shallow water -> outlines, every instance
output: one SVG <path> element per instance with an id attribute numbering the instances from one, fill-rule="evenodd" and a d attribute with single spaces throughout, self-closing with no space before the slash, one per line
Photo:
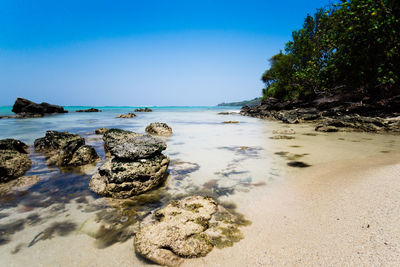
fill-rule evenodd
<path id="1" fill-rule="evenodd" d="M 57 168 L 48 168 L 42 155 L 36 153 L 31 149 L 31 157 L 34 163 L 26 175 L 39 175 L 40 181 L 29 189 L 0 195 L 0 266 L 53 266 L 57 265 L 80 266 L 109 266 L 113 265 L 128 266 L 150 264 L 135 256 L 132 243 L 132 225 L 172 199 L 188 194 L 199 193 L 211 195 L 223 202 L 235 203 L 246 217 L 246 211 L 239 208 L 242 201 L 257 203 L 258 194 L 268 194 L 275 184 L 284 181 L 288 172 L 301 172 L 302 168 L 292 167 L 288 165 L 308 168 L 340 160 L 364 159 L 375 155 L 390 154 L 397 155 L 400 147 L 399 136 L 358 133 L 316 133 L 311 125 L 289 125 L 236 115 L 217 115 L 221 111 L 240 111 L 232 108 L 188 107 L 153 108 L 153 113 L 137 113 L 137 117 L 129 119 L 117 119 L 117 115 L 130 112 L 135 108 L 105 107 L 101 113 L 77 113 L 72 111 L 86 107 L 69 107 L 70 113 L 30 119 L 0 119 L 0 138 L 17 138 L 32 146 L 35 139 L 44 136 L 46 130 L 66 131 L 78 134 L 85 138 L 87 143 L 94 146 L 103 161 L 105 157 L 101 136 L 95 135 L 94 130 L 101 127 L 125 129 L 141 133 L 150 122 L 165 122 L 172 127 L 174 134 L 166 140 L 168 147 L 164 153 L 170 157 L 169 177 L 164 186 L 140 197 L 127 201 L 111 201 L 100 197 L 91 192 L 88 185 L 91 174 L 95 172 L 96 166 L 88 167 L 84 173 L 61 171 Z M 272 139 L 274 130 L 286 129 L 290 127 L 296 131 L 292 139 Z M 99 234 L 93 234 L 98 222 L 109 225 Z M 10 112 L 10 107 L 0 109 L 2 115 Z M 228 120 L 241 122 L 237 124 L 222 124 Z"/>

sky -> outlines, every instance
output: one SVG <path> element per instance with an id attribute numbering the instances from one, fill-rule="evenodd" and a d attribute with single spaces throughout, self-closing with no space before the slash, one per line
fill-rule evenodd
<path id="1" fill-rule="evenodd" d="M 0 105 L 12 105 L 17 97 L 24 97 L 36 102 L 47 102 L 60 105 L 111 106 L 119 105 L 130 106 L 207 106 L 225 102 L 246 100 L 260 96 L 263 84 L 259 78 L 269 65 L 268 59 L 284 48 L 284 44 L 290 39 L 292 31 L 300 28 L 306 15 L 328 4 L 327 0 L 300 1 L 296 0 L 277 1 L 263 0 L 224 1 L 212 0 L 144 0 L 140 1 L 96 0 L 57 0 L 0 0 Z"/>

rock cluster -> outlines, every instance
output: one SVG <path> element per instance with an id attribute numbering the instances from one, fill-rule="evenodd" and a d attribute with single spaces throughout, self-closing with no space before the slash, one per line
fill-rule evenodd
<path id="1" fill-rule="evenodd" d="M 231 246 L 243 237 L 238 227 L 244 223 L 240 223 L 238 217 L 229 212 L 210 197 L 196 196 L 190 196 L 178 201 L 174 201 L 163 208 L 155 212 L 155 221 L 149 224 L 142 223 L 140 229 L 136 234 L 134 241 L 134 246 L 137 253 L 150 260 L 161 265 L 172 266 L 178 266 L 183 262 L 183 258 L 188 258 L 204 256 L 210 252 L 214 246 L 220 247 Z"/>
<path id="2" fill-rule="evenodd" d="M 122 114 L 115 117 L 117 118 L 131 118 L 136 117 L 136 114 L 134 113 L 130 113 L 126 114 Z"/>
<path id="3" fill-rule="evenodd" d="M 85 145 L 85 139 L 76 134 L 72 134 L 67 132 L 47 131 L 44 137 L 36 139 L 34 142 L 35 151 L 40 152 L 45 154 L 47 158 L 47 165 L 56 165 L 60 167 L 75 167 L 93 163 L 97 161 L 99 157 L 95 150 L 92 146 Z"/>
<path id="4" fill-rule="evenodd" d="M 164 136 L 168 136 L 172 135 L 172 128 L 165 123 L 155 122 L 154 123 L 150 123 L 145 129 L 146 132 L 150 134 Z"/>
<path id="5" fill-rule="evenodd" d="M 262 101 L 261 105 L 254 107 L 243 107 L 241 111 L 241 115 L 278 120 L 287 123 L 294 124 L 292 123 L 312 122 L 317 124 L 315 131 L 331 132 L 349 130 L 353 131 L 378 132 L 389 132 L 400 133 L 400 95 L 389 99 L 374 102 L 368 99 L 356 102 L 341 97 L 323 98 L 317 99 L 312 102 L 307 102 L 298 100 L 282 102 L 274 98 L 269 98 Z"/>
<path id="6" fill-rule="evenodd" d="M 38 104 L 23 98 L 17 98 L 13 106 L 12 112 L 16 113 L 18 118 L 19 117 L 38 117 L 46 115 L 45 114 L 62 113 L 66 113 L 69 111 L 64 110 L 64 108 L 60 106 L 51 104 L 45 103 Z"/>
<path id="7" fill-rule="evenodd" d="M 0 183 L 8 182 L 17 178 L 24 175 L 27 170 L 31 167 L 32 163 L 28 156 L 28 151 L 26 150 L 28 146 L 24 143 L 18 140 L 12 139 L 4 139 L 0 141 Z"/>
<path id="8" fill-rule="evenodd" d="M 130 131 L 115 129 L 110 129 L 103 135 L 104 145 L 107 155 L 107 160 L 92 177 L 90 181 L 90 189 L 100 195 L 117 198 L 126 198 L 146 192 L 160 185 L 166 178 L 169 161 L 168 157 L 164 156 L 161 152 L 166 149 L 166 145 L 164 141 L 153 137 L 149 135 L 138 134 Z"/>
<path id="9" fill-rule="evenodd" d="M 149 108 L 145 107 L 147 108 L 140 108 L 133 110 L 136 112 L 152 112 L 153 110 Z"/>
<path id="10" fill-rule="evenodd" d="M 76 110 L 76 112 L 101 112 L 101 110 L 94 108 L 88 108 L 90 109 L 80 110 Z"/>

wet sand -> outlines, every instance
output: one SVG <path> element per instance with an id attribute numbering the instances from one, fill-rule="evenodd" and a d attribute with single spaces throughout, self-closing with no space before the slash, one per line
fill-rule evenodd
<path id="1" fill-rule="evenodd" d="M 369 157 L 362 160 L 349 160 L 325 163 L 311 168 L 291 170 L 287 175 L 287 179 L 273 185 L 268 190 L 262 189 L 255 190 L 251 199 L 238 201 L 238 211 L 242 212 L 254 223 L 250 226 L 242 229 L 246 238 L 233 247 L 221 250 L 215 249 L 205 258 L 186 261 L 185 266 L 400 266 L 400 260 L 400 153 L 388 155 Z"/>

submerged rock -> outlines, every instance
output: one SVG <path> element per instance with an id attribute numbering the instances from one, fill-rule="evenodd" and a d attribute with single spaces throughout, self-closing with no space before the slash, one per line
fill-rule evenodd
<path id="1" fill-rule="evenodd" d="M 94 108 L 88 108 L 90 109 L 80 110 L 76 110 L 76 112 L 101 112 L 101 110 Z"/>
<path id="2" fill-rule="evenodd" d="M 149 108 L 145 107 L 147 108 L 140 108 L 133 110 L 136 112 L 152 112 L 153 110 Z"/>
<path id="3" fill-rule="evenodd" d="M 160 153 L 167 148 L 164 141 L 153 137 L 149 135 L 143 135 L 128 131 L 116 129 L 111 129 L 103 135 L 104 146 L 108 156 L 107 160 L 92 177 L 90 181 L 90 189 L 100 195 L 118 198 L 126 198 L 146 192 L 162 184 L 166 178 L 169 158 Z"/>
<path id="4" fill-rule="evenodd" d="M 56 165 L 60 167 L 74 167 L 81 166 L 95 162 L 100 158 L 93 147 L 85 144 L 85 139 L 76 134 L 72 134 L 67 132 L 47 131 L 45 137 L 40 138 L 36 139 L 34 143 L 35 151 L 44 153 L 48 159 L 47 162 L 48 165 Z"/>
<path id="5" fill-rule="evenodd" d="M 59 113 L 66 113 L 69 111 L 64 110 L 64 108 L 60 106 L 56 105 L 49 104 L 44 102 L 40 104 L 35 103 L 29 100 L 22 98 L 17 98 L 13 106 L 12 112 L 16 113 L 20 117 L 33 117 L 42 116 L 46 114 Z"/>
<path id="6" fill-rule="evenodd" d="M 109 129 L 102 127 L 104 128 L 99 128 L 95 130 L 95 134 L 101 135 L 105 134 L 108 130 Z"/>
<path id="7" fill-rule="evenodd" d="M 134 243 L 135 251 L 144 257 L 152 261 L 161 265 L 172 266 L 178 266 L 183 262 L 183 258 L 188 258 L 205 256 L 212 250 L 214 246 L 220 247 L 231 246 L 236 242 L 243 238 L 238 226 L 246 224 L 236 216 L 225 209 L 210 197 L 196 196 L 190 196 L 178 201 L 174 201 L 165 207 L 155 212 L 155 221 L 147 225 L 143 223 L 142 224 L 134 239 Z"/>
<path id="8" fill-rule="evenodd" d="M 217 113 L 217 115 L 236 115 L 240 113 L 237 112 L 221 112 Z"/>
<path id="9" fill-rule="evenodd" d="M 238 121 L 224 121 L 221 123 L 228 124 L 236 124 L 240 122 Z"/>
<path id="10" fill-rule="evenodd" d="M 296 133 L 293 129 L 289 128 L 290 129 L 285 129 L 275 130 L 274 129 L 272 133 L 274 134 L 283 135 L 294 135 Z"/>
<path id="11" fill-rule="evenodd" d="M 136 114 L 134 113 L 130 113 L 126 114 L 122 114 L 115 117 L 117 118 L 131 118 L 136 117 Z"/>
<path id="12" fill-rule="evenodd" d="M 29 159 L 27 150 L 26 150 L 28 146 L 22 142 L 18 140 L 12 139 L 4 139 L 0 141 L 0 183 L 8 182 L 24 175 L 28 169 L 32 166 L 32 161 Z"/>
<path id="13" fill-rule="evenodd" d="M 150 134 L 158 135 L 163 136 L 168 136 L 172 135 L 172 128 L 165 123 L 155 122 L 154 123 L 150 123 L 146 128 L 145 131 Z"/>

